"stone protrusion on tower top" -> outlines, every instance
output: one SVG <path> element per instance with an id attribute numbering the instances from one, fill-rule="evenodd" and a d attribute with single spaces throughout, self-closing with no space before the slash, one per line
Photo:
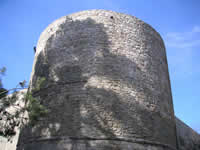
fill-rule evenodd
<path id="1" fill-rule="evenodd" d="M 23 129 L 19 139 L 18 150 L 78 150 L 144 150 L 148 149 L 157 150 L 168 150 L 176 149 L 176 130 L 168 69 L 164 44 L 160 36 L 152 27 L 140 20 L 129 15 L 103 10 L 92 10 L 90 11 L 84 11 L 60 18 L 47 27 L 47 29 L 42 33 L 37 46 L 30 85 L 30 89 L 34 89 L 39 78 L 45 78 L 46 85 L 37 92 L 32 94 L 48 109 L 48 114 L 44 118 L 40 119 L 34 127 L 28 126 Z"/>

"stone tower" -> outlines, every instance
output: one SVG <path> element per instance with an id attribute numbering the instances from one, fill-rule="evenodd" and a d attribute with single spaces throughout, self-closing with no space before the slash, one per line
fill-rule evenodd
<path id="1" fill-rule="evenodd" d="M 46 81 L 45 86 L 33 94 L 49 111 L 47 115 L 39 120 L 35 126 L 28 126 L 23 129 L 20 137 L 17 150 L 124 150 L 172 150 L 176 149 L 176 130 L 167 61 L 165 49 L 163 41 L 158 33 L 150 26 L 137 18 L 127 15 L 110 11 L 100 10 L 91 10 L 77 13 L 60 18 L 47 27 L 41 35 L 37 46 L 31 79 L 30 90 L 34 88 L 38 78 L 45 77 Z"/>

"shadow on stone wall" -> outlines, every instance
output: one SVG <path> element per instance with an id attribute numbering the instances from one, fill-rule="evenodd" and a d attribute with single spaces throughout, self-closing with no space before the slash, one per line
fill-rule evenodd
<path id="1" fill-rule="evenodd" d="M 174 124 L 161 117 L 158 106 L 163 97 L 167 97 L 166 93 L 160 93 L 160 95 L 154 95 L 158 101 L 151 100 L 152 90 L 145 85 L 149 82 L 147 76 L 134 61 L 124 56 L 111 52 L 112 46 L 111 36 L 106 33 L 107 29 L 104 24 L 96 23 L 93 19 L 89 18 L 82 20 L 73 20 L 70 18 L 66 18 L 66 21 L 60 25 L 59 30 L 49 38 L 43 51 L 37 56 L 37 60 L 35 66 L 35 73 L 32 80 L 33 87 L 38 77 L 45 77 L 47 82 L 45 86 L 39 91 L 32 94 L 40 100 L 40 101 L 49 111 L 46 117 L 40 119 L 34 127 L 27 125 L 22 131 L 19 142 L 18 150 L 23 148 L 31 150 L 48 148 L 51 149 L 82 149 L 92 148 L 109 149 L 120 149 L 123 145 L 116 144 L 116 140 L 125 139 L 142 139 L 152 141 L 152 146 L 154 142 L 158 142 L 171 145 L 176 140 L 167 137 L 173 137 L 174 131 L 170 130 L 174 128 Z M 150 105 L 145 105 L 137 101 L 130 91 L 137 93 L 143 93 L 146 101 L 149 101 Z M 136 74 L 132 77 L 128 76 L 131 67 Z M 155 111 L 150 111 L 151 103 L 156 106 Z M 110 141 L 108 143 L 104 142 L 104 146 L 100 141 L 104 140 Z M 158 84 L 158 88 L 168 88 Z"/>

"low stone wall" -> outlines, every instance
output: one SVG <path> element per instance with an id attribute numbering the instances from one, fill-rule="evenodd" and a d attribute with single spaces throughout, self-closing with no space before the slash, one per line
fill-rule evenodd
<path id="1" fill-rule="evenodd" d="M 176 118 L 176 122 L 177 134 L 178 146 L 179 150 L 200 150 L 200 135 L 191 128 L 185 124 L 185 123 L 180 120 L 181 119 Z"/>

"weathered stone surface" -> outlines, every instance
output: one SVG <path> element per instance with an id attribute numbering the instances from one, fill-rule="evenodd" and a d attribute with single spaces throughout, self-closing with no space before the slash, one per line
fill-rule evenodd
<path id="1" fill-rule="evenodd" d="M 16 146 L 18 141 L 19 133 L 19 128 L 15 128 L 16 134 L 15 136 L 10 139 L 10 141 L 8 141 L 8 139 L 4 137 L 0 136 L 0 150 L 16 150 Z M 16 97 L 18 100 L 17 99 L 16 104 L 19 104 L 20 106 L 24 106 L 24 101 L 22 99 L 24 98 L 24 94 L 25 94 L 27 90 L 25 89 L 23 90 L 22 90 L 16 93 Z M 8 112 L 12 113 L 16 111 L 16 108 L 12 107 L 10 107 L 6 109 Z M 1 126 L 2 127 L 1 125 L 0 125 L 0 130 L 2 130 Z M 11 94 L 10 94 L 9 97 L 13 95 Z M 1 123 L 2 123 L 4 122 L 1 122 L 2 120 L 0 122 Z M 1 101 L 0 104 L 1 106 Z"/>
<path id="2" fill-rule="evenodd" d="M 58 137 L 56 138 L 52 138 L 51 140 L 43 139 L 39 139 L 38 142 L 46 142 L 46 144 L 43 144 L 43 149 L 47 149 L 49 150 L 50 148 L 54 150 L 57 146 L 62 148 L 65 147 L 65 149 L 70 149 L 70 150 L 74 148 L 78 149 L 78 147 L 80 147 L 79 149 L 94 149 L 94 147 L 100 149 L 103 147 L 110 150 L 112 147 L 114 150 L 118 149 L 115 147 L 120 147 L 120 149 L 133 149 L 133 147 L 137 150 L 149 149 L 151 150 L 155 149 L 154 145 L 144 144 L 140 143 L 140 144 L 136 143 L 126 142 L 119 139 L 119 140 L 114 141 L 110 142 L 110 140 L 103 140 L 85 139 L 85 141 L 80 139 L 71 139 L 62 137 Z M 200 148 L 200 135 L 193 130 L 176 117 L 177 136 L 178 140 L 178 150 L 199 150 Z M 6 138 L 0 137 L 0 146 L 1 150 L 16 150 L 16 147 L 19 135 L 19 130 L 17 130 L 17 133 L 15 137 L 13 137 L 12 142 L 8 142 Z M 36 147 L 30 143 L 29 147 L 37 149 L 37 147 Z M 90 145 L 88 144 L 86 143 L 90 143 Z M 159 148 L 162 149 L 164 148 Z"/>
<path id="3" fill-rule="evenodd" d="M 53 149 L 57 150 L 66 149 L 126 149 L 151 149 L 159 150 L 176 148 L 176 132 L 168 69 L 164 44 L 160 36 L 152 27 L 138 19 L 131 16 L 110 11 L 98 10 L 90 10 L 77 13 L 58 19 L 47 28 L 42 34 L 39 40 L 37 47 L 31 80 L 31 88 L 33 89 L 38 78 L 45 77 L 47 81 L 46 84 L 40 91 L 33 94 L 36 97 L 45 105 L 49 112 L 47 116 L 37 123 L 34 127 L 28 126 L 22 131 L 19 143 L 18 150 L 45 149 Z M 58 137 L 64 137 L 65 140 L 61 139 Z"/>
<path id="4" fill-rule="evenodd" d="M 197 133 L 192 129 L 180 120 L 177 117 L 176 120 L 176 124 L 177 132 L 178 146 L 179 150 L 200 150 L 200 135 Z"/>

